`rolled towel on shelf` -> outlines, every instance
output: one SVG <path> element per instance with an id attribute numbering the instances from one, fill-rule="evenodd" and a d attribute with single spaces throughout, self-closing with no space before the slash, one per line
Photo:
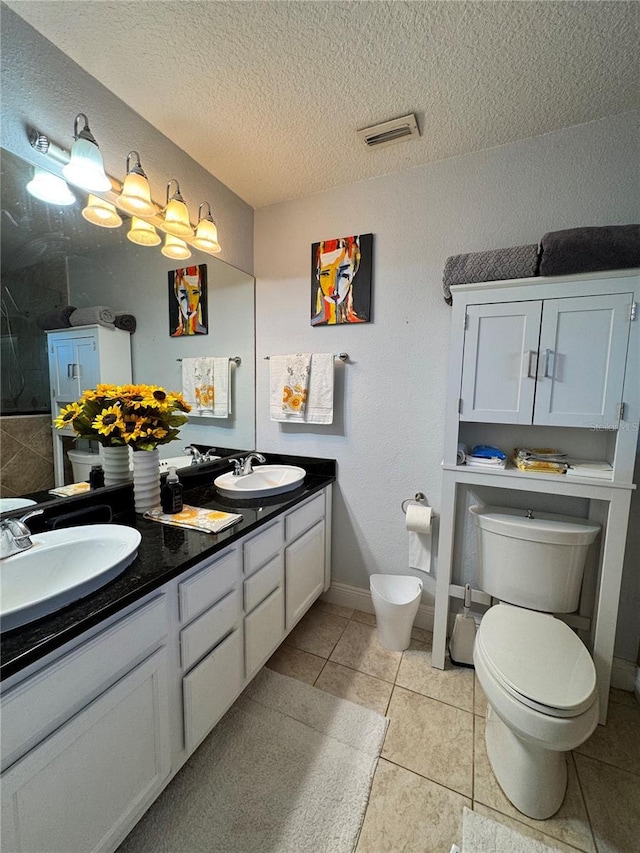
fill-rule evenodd
<path id="1" fill-rule="evenodd" d="M 69 318 L 77 309 L 73 306 L 64 306 L 66 307 L 56 309 L 40 314 L 36 319 L 36 323 L 40 329 L 45 331 L 65 328 L 69 328 L 71 325 Z"/>
<path id="2" fill-rule="evenodd" d="M 111 329 L 115 328 L 115 316 L 112 310 L 106 306 L 93 306 L 89 307 L 77 309 L 70 315 L 70 326 L 81 326 L 98 324 Z"/>
<path id="3" fill-rule="evenodd" d="M 521 246 L 451 256 L 446 260 L 443 275 L 443 289 L 445 302 L 451 306 L 453 300 L 450 288 L 454 285 L 488 281 L 533 277 L 538 274 L 539 244 L 529 244 Z"/>
<path id="4" fill-rule="evenodd" d="M 640 267 L 640 224 L 630 224 L 618 226 L 583 227 L 545 233 L 541 239 L 540 275 L 546 276 Z"/>
<path id="5" fill-rule="evenodd" d="M 123 312 L 116 312 L 114 321 L 115 327 L 132 334 L 136 331 L 137 325 L 136 317 L 132 314 Z"/>

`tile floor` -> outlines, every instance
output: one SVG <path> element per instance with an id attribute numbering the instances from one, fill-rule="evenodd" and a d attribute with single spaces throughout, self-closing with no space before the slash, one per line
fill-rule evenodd
<path id="1" fill-rule="evenodd" d="M 355 853 L 448 853 L 453 842 L 460 844 L 462 812 L 465 805 L 543 842 L 556 850 L 592 853 L 637 853 L 640 849 L 640 707 L 631 694 L 612 690 L 607 727 L 598 727 L 591 739 L 569 757 L 569 780 L 566 798 L 560 810 L 547 821 L 535 821 L 519 813 L 504 796 L 489 766 L 484 745 L 485 699 L 472 669 L 451 667 L 442 671 L 431 668 L 431 634 L 415 627 L 411 647 L 403 653 L 390 651 L 377 644 L 374 615 L 318 601 L 266 664 L 282 674 L 300 679 L 330 693 L 384 713 L 391 720 L 373 781 L 371 796 Z"/>

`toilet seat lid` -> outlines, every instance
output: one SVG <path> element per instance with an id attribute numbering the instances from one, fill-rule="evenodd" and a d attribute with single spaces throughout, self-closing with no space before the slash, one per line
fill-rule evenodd
<path id="1" fill-rule="evenodd" d="M 478 633 L 477 640 L 488 668 L 505 689 L 525 704 L 555 716 L 574 716 L 586 711 L 594 701 L 596 686 L 596 674 L 592 658 L 583 643 L 567 624 L 551 615 L 503 604 L 491 608 L 483 617 Z"/>

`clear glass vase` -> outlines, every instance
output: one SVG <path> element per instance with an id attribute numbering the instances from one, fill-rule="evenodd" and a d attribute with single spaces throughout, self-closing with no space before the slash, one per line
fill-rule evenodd
<path id="1" fill-rule="evenodd" d="M 100 452 L 101 460 L 105 476 L 105 486 L 111 486 L 120 484 L 130 482 L 132 478 L 132 473 L 130 467 L 130 458 L 129 447 L 124 446 L 104 446 L 100 448 Z"/>
<path id="2" fill-rule="evenodd" d="M 160 505 L 160 476 L 159 453 L 157 448 L 151 451 L 138 450 L 133 452 L 133 468 L 134 504 L 136 513 L 143 514 L 151 509 Z"/>

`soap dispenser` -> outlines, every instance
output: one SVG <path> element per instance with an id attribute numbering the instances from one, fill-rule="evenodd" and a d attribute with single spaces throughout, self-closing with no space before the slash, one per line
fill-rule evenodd
<path id="1" fill-rule="evenodd" d="M 163 512 L 170 514 L 174 514 L 180 512 L 183 507 L 183 496 L 182 498 L 183 487 L 179 480 L 176 467 L 171 467 L 167 476 L 166 481 L 161 491 L 161 503 Z"/>

